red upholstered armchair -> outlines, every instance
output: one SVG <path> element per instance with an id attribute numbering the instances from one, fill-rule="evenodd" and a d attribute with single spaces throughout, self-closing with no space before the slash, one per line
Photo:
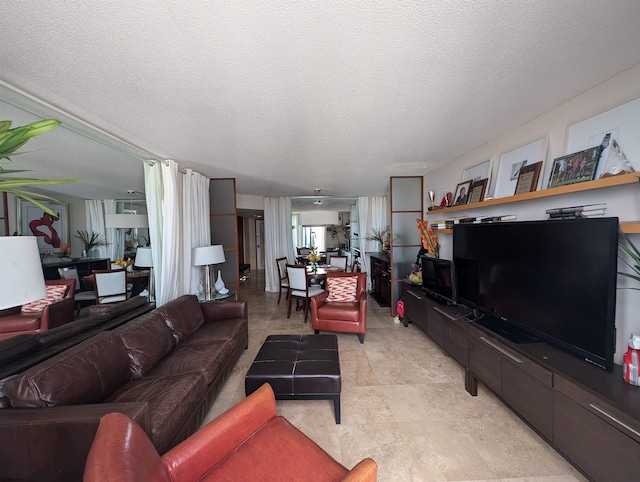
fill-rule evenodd
<path id="1" fill-rule="evenodd" d="M 232 480 L 269 481 L 273 480 L 362 481 L 376 481 L 377 465 L 372 459 L 364 459 L 350 471 L 336 461 L 316 444 L 282 417 L 277 415 L 274 395 L 270 385 L 265 384 L 251 395 L 160 457 L 143 429 L 127 416 L 114 412 L 102 417 L 85 465 L 84 482 L 97 482 L 160 482 Z"/>
<path id="2" fill-rule="evenodd" d="M 38 333 L 43 332 L 74 320 L 75 312 L 74 307 L 75 281 L 71 280 L 48 280 L 44 282 L 48 286 L 61 285 L 65 287 L 64 293 L 62 299 L 43 306 L 39 311 L 27 312 L 22 312 L 22 307 L 20 306 L 4 310 L 0 310 L 0 340 L 7 339 L 19 334 L 30 333 Z"/>
<path id="3" fill-rule="evenodd" d="M 367 306 L 366 289 L 366 273 L 360 273 L 328 272 L 326 278 L 326 292 L 311 298 L 312 327 L 317 334 L 319 330 L 350 333 L 357 333 L 361 344 L 363 343 L 366 330 L 366 310 Z M 350 301 L 339 301 L 342 299 Z"/>

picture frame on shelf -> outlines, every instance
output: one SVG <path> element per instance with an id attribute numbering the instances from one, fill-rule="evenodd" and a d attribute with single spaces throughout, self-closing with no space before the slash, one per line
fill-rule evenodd
<path id="1" fill-rule="evenodd" d="M 467 180 L 469 181 L 464 181 L 457 184 L 456 190 L 453 199 L 452 205 L 461 205 L 466 204 L 469 200 L 470 189 L 473 182 L 472 180 Z"/>
<path id="2" fill-rule="evenodd" d="M 577 152 L 600 145 L 606 133 L 611 133 L 611 138 L 616 140 L 629 160 L 640 159 L 640 138 L 637 134 L 637 127 L 640 122 L 640 96 L 625 103 L 611 108 L 605 111 L 567 126 L 565 138 L 565 154 Z M 593 179 L 598 179 L 602 177 L 605 163 L 600 162 Z M 633 165 L 637 171 L 640 166 Z"/>
<path id="3" fill-rule="evenodd" d="M 513 150 L 502 154 L 500 159 L 493 198 L 498 198 L 512 196 L 515 191 L 520 171 L 523 166 L 539 162 L 543 162 L 546 157 L 548 145 L 548 136 Z"/>
<path id="4" fill-rule="evenodd" d="M 468 203 L 475 203 L 480 202 L 484 200 L 487 186 L 489 180 L 485 178 L 486 179 L 479 180 L 472 183 L 469 194 L 468 199 Z"/>
<path id="5" fill-rule="evenodd" d="M 51 252 L 60 252 L 69 242 L 69 223 L 68 204 L 45 202 L 41 203 L 55 213 L 55 216 L 50 215 L 35 205 L 25 200 L 19 199 L 17 212 L 18 220 L 17 225 L 19 234 L 25 236 L 36 236 L 38 246 L 40 253 Z"/>
<path id="6" fill-rule="evenodd" d="M 515 195 L 536 191 L 542 167 L 542 161 L 527 165 L 520 168 L 520 170 L 514 194 Z"/>
<path id="7" fill-rule="evenodd" d="M 471 180 L 473 182 L 483 179 L 488 179 L 488 183 L 490 182 L 493 163 L 493 159 L 489 159 L 478 164 L 464 169 L 461 180 L 462 182 Z"/>
<path id="8" fill-rule="evenodd" d="M 582 151 L 577 152 L 554 159 L 548 184 L 548 188 L 552 188 L 593 180 L 596 173 L 599 159 L 601 153 L 602 147 L 599 145 Z"/>

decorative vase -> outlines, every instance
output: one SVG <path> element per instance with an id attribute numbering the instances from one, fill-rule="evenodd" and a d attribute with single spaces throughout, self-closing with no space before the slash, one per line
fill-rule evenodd
<path id="1" fill-rule="evenodd" d="M 219 269 L 217 279 L 214 286 L 215 286 L 216 291 L 220 294 L 227 294 L 229 291 L 225 286 L 221 276 L 221 272 Z"/>
<path id="2" fill-rule="evenodd" d="M 311 265 L 311 269 L 313 273 L 316 273 L 318 268 L 318 266 L 317 262 L 312 262 Z"/>
<path id="3" fill-rule="evenodd" d="M 88 251 L 84 250 L 82 252 L 82 258 L 86 258 L 87 256 L 87 252 Z"/>
<path id="4" fill-rule="evenodd" d="M 129 265 L 126 267 L 126 271 L 131 272 L 133 272 L 133 265 Z"/>

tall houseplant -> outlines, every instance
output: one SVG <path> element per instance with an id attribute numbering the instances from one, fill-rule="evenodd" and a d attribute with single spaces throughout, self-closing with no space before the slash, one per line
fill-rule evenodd
<path id="1" fill-rule="evenodd" d="M 627 277 L 640 282 L 640 252 L 636 246 L 631 241 L 628 235 L 621 231 L 620 235 L 625 242 L 619 242 L 619 249 L 623 251 L 630 259 L 630 261 L 621 256 L 618 257 L 631 269 L 632 273 L 618 272 L 619 275 Z M 640 287 L 630 287 L 630 289 L 640 290 Z"/>
<path id="2" fill-rule="evenodd" d="M 32 203 L 51 215 L 55 214 L 50 209 L 43 205 L 41 201 L 57 201 L 53 198 L 46 195 L 29 191 L 23 188 L 38 186 L 44 186 L 63 183 L 74 182 L 78 179 L 68 179 L 46 180 L 28 177 L 17 177 L 12 174 L 28 171 L 24 170 L 6 169 L 2 166 L 10 164 L 2 159 L 11 160 L 10 156 L 17 155 L 16 151 L 27 143 L 31 138 L 49 131 L 59 125 L 60 121 L 53 119 L 47 119 L 11 129 L 12 121 L 0 121 L 0 192 L 7 192 Z"/>

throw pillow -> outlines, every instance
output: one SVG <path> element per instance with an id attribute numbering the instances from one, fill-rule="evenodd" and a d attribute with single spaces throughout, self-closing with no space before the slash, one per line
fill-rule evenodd
<path id="1" fill-rule="evenodd" d="M 327 302 L 353 302 L 357 301 L 356 294 L 358 276 L 351 276 L 349 277 L 343 277 L 327 278 L 327 285 L 329 290 L 329 294 L 327 298 Z"/>
<path id="2" fill-rule="evenodd" d="M 65 292 L 67 288 L 65 285 L 46 285 L 46 295 L 45 297 L 22 306 L 21 311 L 23 313 L 38 313 L 44 310 L 45 307 L 64 298 Z"/>

